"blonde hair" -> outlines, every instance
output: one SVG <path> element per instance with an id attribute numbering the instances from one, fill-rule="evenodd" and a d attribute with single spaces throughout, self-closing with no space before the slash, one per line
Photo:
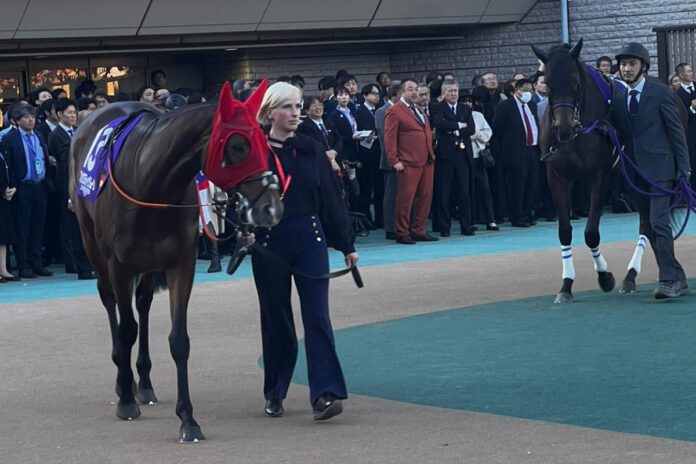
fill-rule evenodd
<path id="1" fill-rule="evenodd" d="M 298 100 L 301 98 L 301 94 L 298 88 L 286 82 L 277 82 L 268 88 L 265 93 L 260 107 L 256 117 L 258 122 L 264 125 L 269 125 L 273 122 L 267 117 L 269 111 L 277 108 L 287 99 L 297 96 Z"/>

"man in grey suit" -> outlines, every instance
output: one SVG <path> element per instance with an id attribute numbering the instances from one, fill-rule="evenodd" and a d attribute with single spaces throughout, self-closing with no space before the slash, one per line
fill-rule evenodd
<path id="1" fill-rule="evenodd" d="M 383 221 L 386 239 L 394 240 L 397 238 L 395 230 L 395 204 L 397 188 L 397 183 L 396 174 L 386 158 L 384 141 L 385 113 L 392 105 L 398 101 L 401 96 L 401 87 L 400 82 L 394 80 L 388 89 L 388 99 L 383 106 L 378 109 L 375 114 L 375 125 L 379 138 L 381 150 L 379 169 L 384 172 L 385 182 L 383 202 Z"/>
<path id="2" fill-rule="evenodd" d="M 628 43 L 616 56 L 623 80 L 628 84 L 628 88 L 623 89 L 613 98 L 611 108 L 611 120 L 617 129 L 620 137 L 626 148 L 626 152 L 649 179 L 645 180 L 633 173 L 634 181 L 641 189 L 656 193 L 660 191 L 650 183 L 671 189 L 682 177 L 689 181 L 690 173 L 689 158 L 685 135 L 677 107 L 670 90 L 665 86 L 645 78 L 650 65 L 650 56 L 646 48 L 637 43 Z M 672 200 L 669 195 L 655 196 L 650 197 L 635 193 L 635 203 L 639 211 L 641 232 L 649 238 L 659 269 L 659 285 L 653 296 L 658 299 L 679 297 L 688 293 L 685 272 L 675 257 L 673 235 L 668 212 Z"/>

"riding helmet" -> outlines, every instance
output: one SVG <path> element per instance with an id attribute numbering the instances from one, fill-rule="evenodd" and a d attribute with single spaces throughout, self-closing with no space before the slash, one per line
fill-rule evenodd
<path id="1" fill-rule="evenodd" d="M 624 57 L 632 57 L 637 58 L 641 60 L 645 63 L 646 67 L 646 72 L 650 67 L 650 55 L 648 51 L 644 46 L 639 43 L 634 42 L 630 42 L 622 47 L 615 57 L 618 64 Z"/>

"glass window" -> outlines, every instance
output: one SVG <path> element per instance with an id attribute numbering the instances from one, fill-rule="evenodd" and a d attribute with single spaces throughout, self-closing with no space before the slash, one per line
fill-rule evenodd
<path id="1" fill-rule="evenodd" d="M 147 80 L 146 75 L 146 67 L 137 65 L 133 66 L 106 65 L 104 66 L 92 66 L 91 71 L 91 77 L 99 91 L 105 92 L 110 97 L 115 97 L 120 93 L 126 94 L 128 99 L 133 99 L 141 86 L 146 85 Z"/>
<path id="2" fill-rule="evenodd" d="M 87 79 L 87 59 L 62 60 L 58 59 L 44 60 L 29 60 L 29 91 L 31 92 L 41 87 L 45 87 L 51 90 L 61 88 L 66 91 L 69 98 L 73 98 L 75 89 L 83 80 Z"/>

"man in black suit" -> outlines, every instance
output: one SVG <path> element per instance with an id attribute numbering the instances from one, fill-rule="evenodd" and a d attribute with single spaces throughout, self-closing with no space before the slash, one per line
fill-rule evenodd
<path id="1" fill-rule="evenodd" d="M 626 152 L 649 179 L 643 179 L 632 172 L 635 182 L 641 189 L 659 193 L 655 185 L 671 189 L 680 178 L 689 179 L 691 172 L 685 135 L 678 113 L 678 109 L 669 88 L 645 78 L 650 65 L 650 55 L 646 48 L 637 43 L 628 43 L 616 56 L 622 78 L 629 88 L 622 88 L 612 100 L 610 118 L 617 130 Z M 645 196 L 635 193 L 634 198 L 640 217 L 640 230 L 650 241 L 659 269 L 659 284 L 654 293 L 656 299 L 679 297 L 687 293 L 686 276 L 674 253 L 674 243 L 669 211 L 672 200 L 669 195 Z"/>
<path id="2" fill-rule="evenodd" d="M 335 170 L 338 165 L 334 161 L 341 151 L 342 145 L 342 141 L 331 121 L 326 121 L 322 120 L 324 107 L 319 97 L 314 97 L 309 97 L 305 99 L 305 105 L 307 116 L 304 120 L 298 127 L 297 132 L 312 138 L 318 141 L 326 151 L 327 155 L 332 162 Z"/>
<path id="3" fill-rule="evenodd" d="M 513 227 L 528 227 L 535 224 L 533 209 L 537 198 L 539 169 L 538 164 L 540 156 L 538 145 L 539 124 L 536 105 L 531 101 L 533 88 L 532 82 L 526 79 L 520 79 L 515 84 L 515 92 L 513 97 L 501 102 L 496 110 L 492 128 L 494 137 L 497 143 L 499 156 L 502 162 L 505 175 L 506 188 L 508 193 L 510 219 Z"/>
<path id="4" fill-rule="evenodd" d="M 48 199 L 44 229 L 44 263 L 57 262 L 63 262 L 62 258 L 59 234 L 59 210 L 55 183 L 56 177 L 56 158 L 49 152 L 46 179 L 48 187 Z M 43 121 L 35 126 L 35 131 L 42 134 L 44 140 L 48 141 L 48 137 L 58 123 L 58 117 L 55 111 L 56 99 L 50 98 L 42 102 L 38 112 L 44 116 Z"/>
<path id="5" fill-rule="evenodd" d="M 470 107 L 459 102 L 459 84 L 454 80 L 449 79 L 442 82 L 443 101 L 432 106 L 432 122 L 437 134 L 434 182 L 435 202 L 434 200 L 433 228 L 439 231 L 443 237 L 449 236 L 451 224 L 450 209 L 452 202 L 451 195 L 454 195 L 454 202 L 457 206 L 462 235 L 474 235 L 472 224 L 472 207 L 471 184 L 473 155 L 470 138 L 475 132 L 475 125 Z"/>
<path id="6" fill-rule="evenodd" d="M 19 242 L 16 248 L 16 255 L 21 278 L 34 278 L 38 276 L 52 276 L 51 272 L 44 267 L 42 256 L 42 240 L 47 202 L 48 188 L 45 178 L 48 161 L 48 150 L 41 134 L 34 131 L 36 119 L 36 110 L 28 105 L 19 105 L 13 108 L 12 119 L 17 122 L 17 130 L 10 131 L 1 139 L 0 148 L 18 183 L 16 196 L 14 200 L 13 209 L 19 237 Z"/>
<path id="7" fill-rule="evenodd" d="M 78 224 L 74 213 L 69 207 L 69 153 L 71 140 L 74 134 L 77 117 L 77 108 L 75 102 L 69 99 L 60 99 L 56 105 L 56 112 L 59 117 L 59 124 L 50 134 L 48 140 L 49 150 L 57 160 L 58 171 L 57 169 L 56 183 L 58 195 L 61 245 L 65 261 L 66 271 L 73 268 L 77 273 L 80 280 L 94 279 L 95 275 L 87 258 L 84 250 Z"/>
<path id="8" fill-rule="evenodd" d="M 692 67 L 686 63 L 681 63 L 676 67 L 676 71 L 681 81 L 681 85 L 676 94 L 684 104 L 687 110 L 689 123 L 686 135 L 689 150 L 690 166 L 696 165 L 696 88 L 693 82 L 694 76 Z M 696 175 L 691 180 L 691 187 L 696 190 Z"/>
<path id="9" fill-rule="evenodd" d="M 360 164 L 357 174 L 360 187 L 360 195 L 355 209 L 364 215 L 378 227 L 383 227 L 382 219 L 383 215 L 382 210 L 384 190 L 384 181 L 379 169 L 381 146 L 376 133 L 375 114 L 381 98 L 381 92 L 379 86 L 375 84 L 368 84 L 361 89 L 361 93 L 364 103 L 356 109 L 355 116 L 358 131 L 368 130 L 373 132 L 372 136 L 360 141 L 358 149 L 358 157 Z M 373 195 L 374 191 L 375 217 L 373 222 L 370 206 Z"/>

